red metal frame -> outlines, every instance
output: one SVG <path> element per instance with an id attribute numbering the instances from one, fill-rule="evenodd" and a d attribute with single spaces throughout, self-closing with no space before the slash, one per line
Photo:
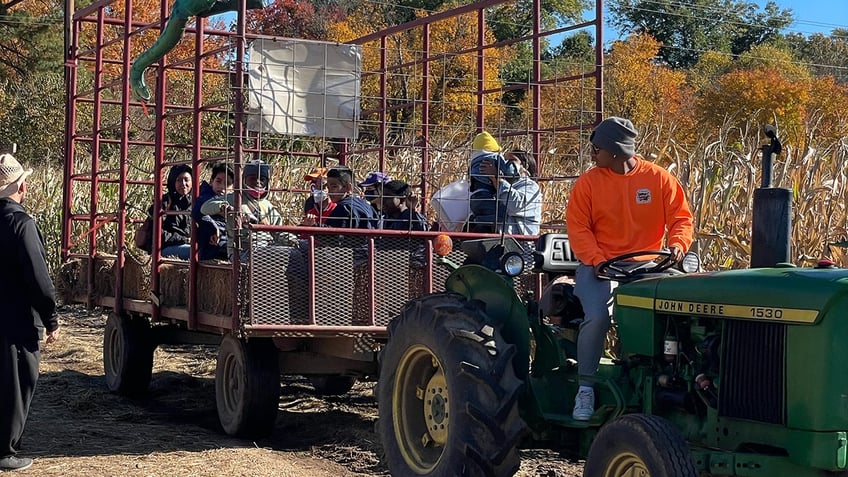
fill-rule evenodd
<path id="1" fill-rule="evenodd" d="M 155 211 L 161 210 L 162 170 L 177 163 L 189 163 L 196 172 L 204 163 L 233 153 L 236 189 L 241 188 L 240 170 L 248 154 L 311 156 L 325 164 L 325 153 L 272 150 L 264 147 L 260 139 L 244 130 L 245 51 L 248 40 L 271 37 L 246 32 L 245 0 L 241 0 L 235 32 L 208 28 L 206 19 L 198 19 L 195 26 L 186 30 L 186 36 L 194 36 L 193 53 L 189 58 L 163 58 L 156 68 L 156 78 L 165 78 L 169 72 L 192 72 L 194 93 L 190 104 L 169 104 L 168 81 L 156 81 L 154 105 L 145 105 L 131 97 L 128 74 L 108 82 L 103 68 L 118 66 L 127 73 L 130 69 L 133 41 L 145 31 L 161 29 L 164 24 L 133 21 L 133 0 L 126 0 L 122 19 L 111 15 L 109 7 L 121 0 L 99 0 L 73 13 L 67 28 L 71 36 L 66 64 L 67 98 L 65 183 L 63 205 L 62 259 L 87 258 L 87 294 L 84 301 L 89 308 L 97 304 L 113 307 L 116 312 L 132 311 L 150 314 L 153 320 L 172 319 L 186 322 L 187 329 L 213 331 L 242 329 L 238 304 L 240 269 L 237 256 L 233 265 L 233 307 L 228 323 L 220 317 L 198 312 L 197 279 L 199 266 L 196 260 L 189 261 L 189 293 L 187 310 L 174 309 L 134 300 L 94 296 L 95 255 L 102 252 L 98 238 L 103 229 L 97 224 L 106 219 L 116 224 L 115 248 L 106 251 L 116 255 L 115 297 L 122 297 L 128 234 L 132 220 L 129 210 L 130 187 L 149 187 Z M 529 130 L 496 125 L 501 139 L 529 135 L 541 169 L 544 155 L 541 150 L 543 136 L 566 131 L 583 131 L 601 119 L 603 99 L 602 1 L 596 1 L 595 18 L 587 22 L 542 32 L 541 0 L 533 1 L 533 30 L 527 37 L 485 45 L 485 10 L 507 0 L 485 0 L 444 12 L 440 12 L 353 41 L 379 56 L 378 70 L 363 72 L 363 76 L 377 75 L 380 95 L 376 109 L 361 112 L 363 117 L 373 118 L 379 135 L 374 144 L 342 144 L 339 159 L 343 165 L 351 156 L 375 155 L 381 171 L 389 167 L 387 152 L 413 147 L 420 158 L 420 188 L 422 197 L 430 196 L 431 137 L 436 125 L 429 123 L 431 64 L 444 53 L 431 51 L 431 26 L 457 15 L 475 13 L 477 21 L 477 47 L 451 53 L 476 55 L 476 130 L 484 130 L 487 101 L 515 88 L 530 88 L 532 113 Z M 542 40 L 556 34 L 593 27 L 597 46 L 595 71 L 569 77 L 543 79 L 541 75 Z M 541 106 L 543 88 L 594 78 L 595 88 L 594 122 L 590 124 L 565 124 L 542 127 Z M 533 54 L 532 78 L 529 85 L 507 85 L 485 89 L 486 51 L 530 40 Z M 203 143 L 201 125 L 205 115 L 228 113 L 228 104 L 203 104 L 204 75 L 222 75 L 231 86 L 234 122 L 232 147 Z M 387 124 L 391 110 L 420 107 L 422 120 L 413 143 L 389 143 Z M 421 68 L 421 98 L 394 105 L 388 101 L 389 78 L 404 68 Z M 125 160 L 133 148 L 147 150 L 154 159 L 151 179 L 134 176 L 127 159 L 111 170 L 100 162 L 104 148 L 116 148 Z M 421 31 L 421 57 L 401 65 L 391 64 L 386 54 L 391 36 Z M 192 117 L 190 144 L 169 141 L 168 122 L 186 113 Z M 151 288 L 156 295 L 160 288 L 160 265 L 174 262 L 159 257 L 160 222 L 155 220 Z M 154 140 L 134 137 L 131 117 L 151 113 L 154 118 Z M 203 59 L 233 50 L 233 71 L 205 67 Z M 117 210 L 102 210 L 99 195 L 102 186 L 118 185 Z M 105 135 L 104 113 L 116 107 L 120 109 L 119 139 Z M 78 186 L 87 184 L 89 196 L 85 207 L 79 207 Z M 81 45 L 83 29 L 94 25 L 93 44 Z M 94 71 L 90 89 L 80 83 L 81 71 Z M 225 39 L 230 45 L 207 49 L 206 44 L 210 38 Z M 170 0 L 160 0 L 160 18 L 167 18 Z M 169 154 L 187 150 L 191 157 L 171 161 Z M 374 286 L 368 294 L 371 304 L 370 321 L 374 324 Z M 314 291 L 310 297 L 310 321 L 315 324 Z M 80 106 L 91 107 L 91 118 L 80 116 Z M 91 130 L 80 130 L 81 122 L 91 119 Z M 301 331 L 313 331 L 317 324 L 296 328 Z M 427 288 L 433 290 L 432 273 L 427 278 Z M 83 237 L 74 236 L 80 228 L 87 231 Z M 85 249 L 73 246 L 82 239 Z M 379 231 L 383 237 L 397 232 Z M 375 331 L 372 326 L 360 331 Z M 374 263 L 370 267 L 373 282 Z M 365 233 L 373 238 L 377 232 Z"/>

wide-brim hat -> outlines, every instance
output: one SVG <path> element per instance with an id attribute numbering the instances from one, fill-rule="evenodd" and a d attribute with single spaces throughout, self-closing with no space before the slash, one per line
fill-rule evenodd
<path id="1" fill-rule="evenodd" d="M 33 171 L 32 169 L 24 169 L 20 163 L 10 154 L 2 154 L 0 157 L 0 198 L 6 198 L 16 193 L 19 189 L 20 185 Z"/>
<path id="2" fill-rule="evenodd" d="M 316 180 L 320 178 L 326 178 L 328 168 L 324 167 L 317 167 L 308 173 L 304 175 L 304 181 L 312 181 Z"/>

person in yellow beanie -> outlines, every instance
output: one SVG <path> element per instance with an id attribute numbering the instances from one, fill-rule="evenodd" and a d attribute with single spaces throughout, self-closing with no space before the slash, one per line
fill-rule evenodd
<path id="1" fill-rule="evenodd" d="M 498 143 L 490 133 L 485 131 L 477 134 L 472 143 L 472 151 L 495 152 L 500 152 L 501 149 Z"/>
<path id="2" fill-rule="evenodd" d="M 485 163 L 495 165 L 498 172 L 497 179 L 518 177 L 518 171 L 514 163 L 510 161 L 506 161 L 500 153 L 500 145 L 490 133 L 484 131 L 476 135 L 472 143 L 471 160 L 469 170 L 471 195 L 470 200 L 470 206 L 472 214 L 468 220 L 468 232 L 495 233 L 498 214 L 498 210 L 504 208 L 504 204 L 499 204 L 497 200 L 497 191 L 489 176 L 481 171 L 481 166 Z"/>

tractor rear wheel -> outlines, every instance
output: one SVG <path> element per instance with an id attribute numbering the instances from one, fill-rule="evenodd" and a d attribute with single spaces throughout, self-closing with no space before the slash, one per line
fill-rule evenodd
<path id="1" fill-rule="evenodd" d="M 143 317 L 132 317 L 128 315 L 112 313 L 107 318 L 104 334 L 103 347 L 103 359 L 105 379 L 109 390 L 127 396 L 136 396 L 146 392 L 150 384 L 153 364 L 153 355 L 155 347 L 151 341 L 150 325 L 147 319 Z"/>
<path id="2" fill-rule="evenodd" d="M 241 340 L 232 335 L 227 335 L 221 343 L 218 354 L 215 378 L 216 406 L 220 422 L 226 434 L 242 437 L 263 437 L 271 434 L 274 428 L 279 405 L 280 391 L 280 374 L 277 350 L 272 341 L 267 339 Z"/>
<path id="3" fill-rule="evenodd" d="M 317 395 L 326 396 L 335 396 L 345 394 L 351 390 L 356 381 L 356 377 L 344 376 L 331 375 L 327 376 L 310 376 L 308 379 L 314 388 Z"/>
<path id="4" fill-rule="evenodd" d="M 389 340 L 380 355 L 380 373 L 377 388 L 379 412 L 378 431 L 391 475 L 460 476 L 511 476 L 519 469 L 519 458 L 516 446 L 526 427 L 519 415 L 518 398 L 522 383 L 515 375 L 512 362 L 516 347 L 504 341 L 498 327 L 489 323 L 485 314 L 461 295 L 447 293 L 425 296 L 410 303 L 389 325 Z"/>
<path id="5" fill-rule="evenodd" d="M 660 477 L 697 477 L 698 475 L 687 444 L 681 434 L 666 420 L 657 416 L 638 414 L 632 414 L 620 417 L 603 426 L 591 446 L 584 470 L 585 477 L 624 477 L 637 476 Z"/>

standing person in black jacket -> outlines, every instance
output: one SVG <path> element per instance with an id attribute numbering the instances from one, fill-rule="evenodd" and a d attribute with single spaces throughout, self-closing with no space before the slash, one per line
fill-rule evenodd
<path id="1" fill-rule="evenodd" d="M 21 205 L 27 193 L 26 180 L 33 170 L 25 170 L 12 155 L 4 154 L 0 156 L 0 261 L 6 269 L 0 276 L 0 301 L 3 305 L 3 311 L 0 315 L 0 471 L 24 470 L 32 465 L 32 458 L 17 457 L 18 450 L 38 377 L 40 359 L 39 342 L 46 328 L 48 344 L 56 341 L 59 326 L 55 313 L 55 291 L 47 268 L 42 236 L 36 224 Z"/>

